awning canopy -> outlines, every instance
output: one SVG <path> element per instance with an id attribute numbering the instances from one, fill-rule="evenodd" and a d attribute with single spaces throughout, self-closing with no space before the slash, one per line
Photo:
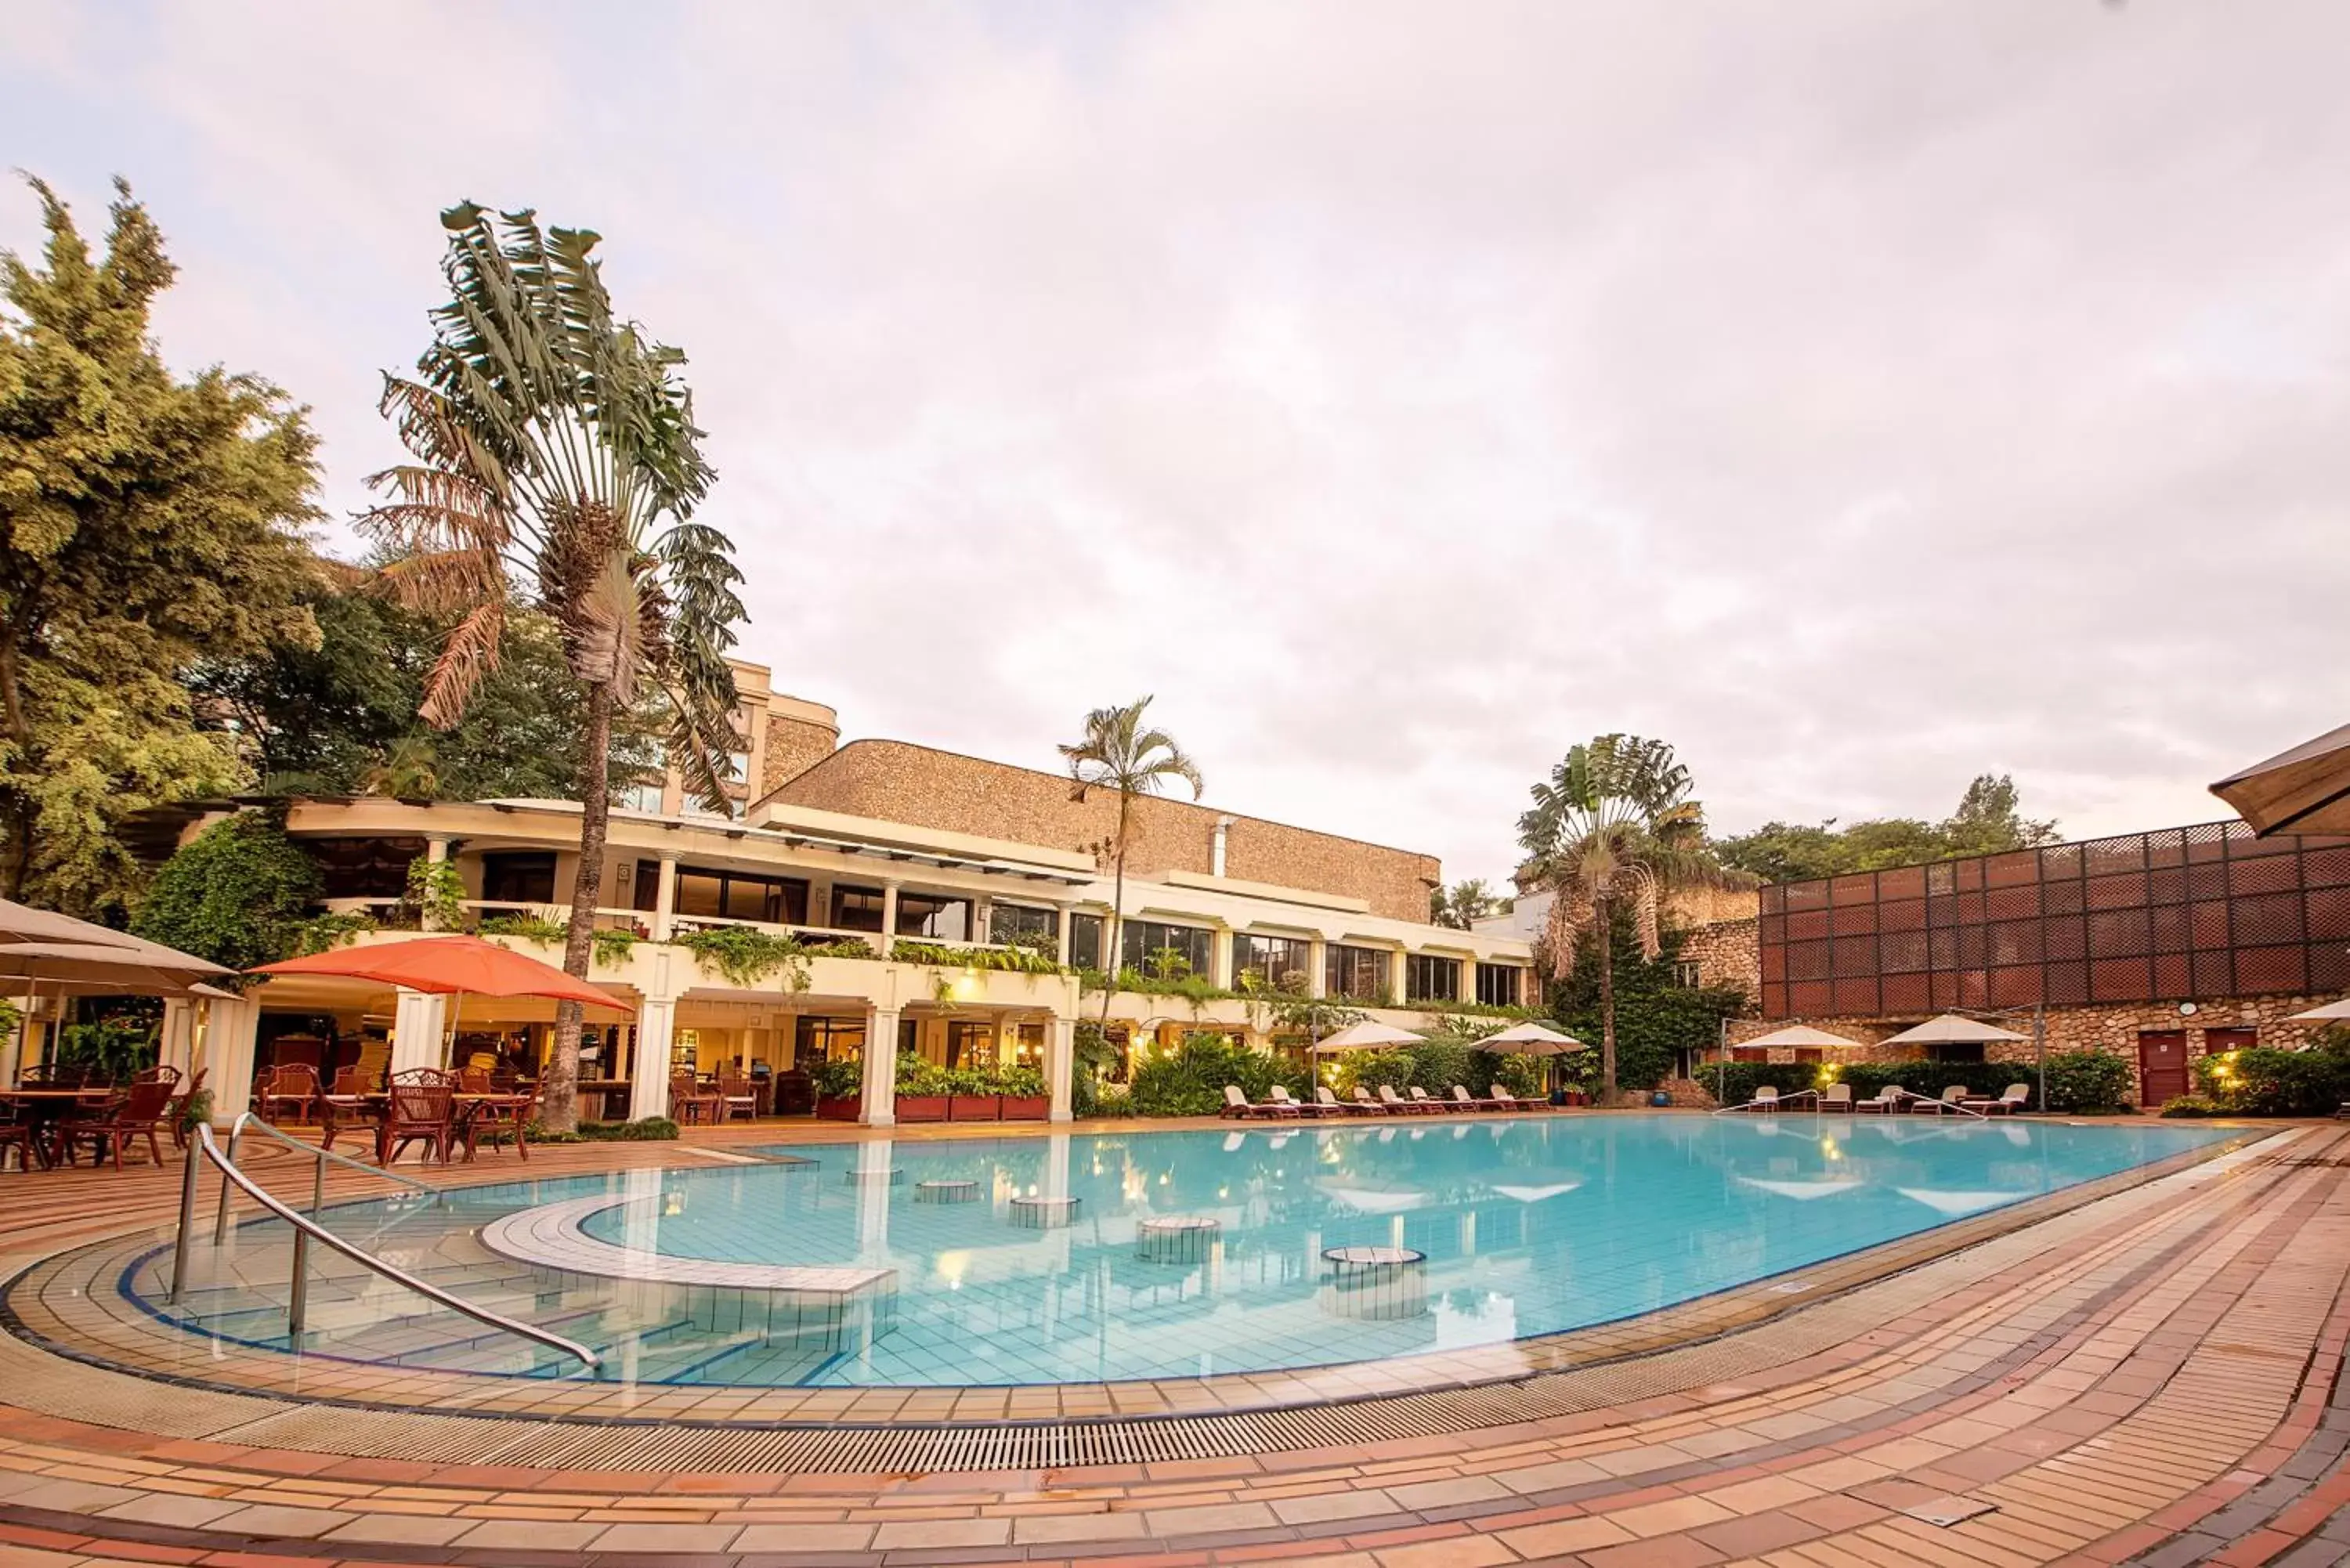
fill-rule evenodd
<path id="1" fill-rule="evenodd" d="M 1370 1020 L 1364 1020 L 1345 1028 L 1311 1046 L 1315 1053 L 1335 1053 L 1413 1044 L 1424 1042 L 1425 1036 Z"/>
<path id="2" fill-rule="evenodd" d="M 543 998 L 633 1013 L 634 1006 L 562 971 L 494 943 L 469 936 L 448 934 L 338 950 L 258 967 L 254 974 L 338 977 L 437 994 Z"/>
<path id="3" fill-rule="evenodd" d="M 2210 787 L 2259 833 L 2350 833 L 2350 725 L 2345 725 L 2246 768 Z"/>

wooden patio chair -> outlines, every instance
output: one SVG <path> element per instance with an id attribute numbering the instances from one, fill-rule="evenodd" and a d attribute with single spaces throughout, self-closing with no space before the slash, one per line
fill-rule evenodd
<path id="1" fill-rule="evenodd" d="M 745 1120 L 755 1119 L 758 1112 L 758 1096 L 754 1085 L 746 1075 L 734 1071 L 722 1071 L 719 1077 L 719 1096 L 722 1102 L 722 1119 L 730 1120 L 739 1116 Z"/>
<path id="2" fill-rule="evenodd" d="M 389 1167 L 410 1144 L 421 1141 L 447 1164 L 454 1134 L 456 1075 L 443 1069 L 416 1068 L 393 1075 L 378 1138 L 379 1162 Z"/>
<path id="3" fill-rule="evenodd" d="M 538 1096 L 535 1094 L 525 1096 L 516 1095 L 499 1100 L 475 1102 L 461 1122 L 461 1135 L 468 1163 L 473 1158 L 477 1141 L 485 1135 L 511 1135 L 516 1153 L 525 1163 L 528 1160 L 526 1129 L 538 1112 Z"/>
<path id="4" fill-rule="evenodd" d="M 689 1069 L 679 1069 L 671 1075 L 671 1108 L 672 1118 L 681 1123 L 714 1123 L 723 1116 L 723 1101 L 721 1096 L 702 1086 L 696 1074 Z"/>
<path id="5" fill-rule="evenodd" d="M 314 1119 L 322 1090 L 316 1066 L 307 1064 L 288 1064 L 274 1067 L 256 1094 L 257 1107 L 263 1120 L 277 1122 L 276 1108 L 282 1106 L 293 1106 L 293 1120 L 303 1123 Z"/>
<path id="6" fill-rule="evenodd" d="M 123 1146 L 142 1137 L 154 1164 L 161 1166 L 164 1161 L 155 1134 L 167 1114 L 173 1096 L 175 1083 L 155 1078 L 133 1084 L 95 1117 L 61 1123 L 57 1133 L 70 1163 L 73 1150 L 85 1142 L 90 1143 L 94 1165 L 103 1156 L 109 1157 L 114 1168 L 120 1170 Z"/>

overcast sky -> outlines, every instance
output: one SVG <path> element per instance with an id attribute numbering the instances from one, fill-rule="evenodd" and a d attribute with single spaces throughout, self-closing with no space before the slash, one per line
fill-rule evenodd
<path id="1" fill-rule="evenodd" d="M 774 666 L 777 688 L 837 705 L 847 735 L 889 735 L 1049 768 L 1087 708 L 1143 694 L 1201 762 L 1213 805 L 1440 854 L 1451 876 L 1502 873 L 1527 785 L 1578 738 L 1624 729 L 1676 743 L 1719 830 L 1779 818 L 1946 814 L 1973 773 L 2012 770 L 2032 811 L 2080 836 L 2220 817 L 2210 780 L 2349 718 L 2350 444 L 2350 13 L 2337 1 L 2074 0 L 1139 5 L 115 5 L 10 0 L 0 57 L 0 156 L 59 185 L 94 233 L 118 171 L 152 207 L 183 270 L 160 317 L 169 358 L 265 372 L 313 408 L 338 520 L 396 448 L 373 410 L 379 370 L 413 361 L 440 288 L 438 210 L 463 196 L 598 230 L 619 306 L 685 350 L 720 483 L 703 515 L 732 535 L 749 580 L 743 653 Z M 0 189 L 0 246 L 38 240 L 31 196 Z"/>

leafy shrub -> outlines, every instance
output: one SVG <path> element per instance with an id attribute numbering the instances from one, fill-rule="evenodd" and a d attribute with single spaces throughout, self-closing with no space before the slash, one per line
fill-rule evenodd
<path id="1" fill-rule="evenodd" d="M 578 1127 L 578 1136 L 585 1141 L 667 1141 L 679 1137 L 678 1125 L 671 1118 L 655 1116 L 620 1123 L 582 1122 Z"/>
<path id="2" fill-rule="evenodd" d="M 62 1029 L 54 1059 L 58 1065 L 85 1068 L 100 1080 L 120 1083 L 155 1063 L 159 1035 L 155 1021 L 129 1012 L 117 1012 L 91 1022 L 68 1023 Z"/>
<path id="3" fill-rule="evenodd" d="M 2129 1063 L 2118 1054 L 2100 1049 L 2053 1054 L 2045 1058 L 2048 1108 L 2064 1114 L 2100 1114 L 2130 1109 L 2136 1084 Z M 2037 1081 L 2029 1071 L 2019 1071 L 2021 1080 L 2033 1082 L 2037 1096 Z"/>
<path id="4" fill-rule="evenodd" d="M 1039 974 L 1058 974 L 1060 966 L 1054 960 L 1035 949 L 1024 947 L 973 948 L 899 938 L 892 945 L 889 955 L 896 961 L 941 967 Z"/>
<path id="5" fill-rule="evenodd" d="M 2164 1118 L 2189 1118 L 2206 1117 L 2226 1114 L 2222 1106 L 2209 1096 L 2199 1095 L 2175 1096 L 2162 1106 L 2159 1114 Z"/>
<path id="6" fill-rule="evenodd" d="M 622 929 L 597 929 L 591 932 L 590 940 L 592 962 L 597 966 L 619 967 L 628 961 L 639 939 L 634 930 Z"/>
<path id="7" fill-rule="evenodd" d="M 818 1064 L 810 1075 L 816 1093 L 820 1096 L 828 1098 L 857 1097 L 862 1094 L 863 1064 L 861 1058 L 850 1057 L 827 1060 Z"/>
<path id="8" fill-rule="evenodd" d="M 258 811 L 245 811 L 222 820 L 182 847 L 159 869 L 131 924 L 132 932 L 238 971 L 290 957 L 320 878 L 315 863 L 285 834 L 281 822 Z"/>
<path id="9" fill-rule="evenodd" d="M 478 925 L 476 933 L 485 938 L 505 936 L 543 943 L 564 943 L 568 938 L 568 924 L 547 917 L 520 913 L 509 913 L 484 919 Z"/>
<path id="10" fill-rule="evenodd" d="M 1667 928 L 1655 960 L 1643 958 L 1628 909 L 1617 909 L 1612 939 L 1618 1085 L 1625 1090 L 1651 1088 L 1669 1075 L 1678 1051 L 1710 1048 L 1719 1042 L 1721 1019 L 1744 1012 L 1750 1000 L 1736 989 L 1685 987 L 1679 981 L 1677 962 L 1688 932 Z M 1551 1010 L 1568 1033 L 1592 1046 L 1590 1083 L 1596 1085 L 1603 1021 L 1598 1003 L 1597 942 L 1580 942 L 1572 972 L 1550 989 Z"/>
<path id="11" fill-rule="evenodd" d="M 786 990 L 803 992 L 808 984 L 805 946 L 795 938 L 743 926 L 718 926 L 694 929 L 678 935 L 673 940 L 694 954 L 697 966 L 707 971 L 713 971 L 736 986 L 750 988 L 780 971 L 787 972 Z"/>
<path id="12" fill-rule="evenodd" d="M 2259 1048 L 2228 1052 L 2198 1059 L 2192 1065 L 2198 1093 L 2230 1113 L 2255 1116 L 2322 1116 L 2333 1114 L 2350 1095 L 2350 1055 L 2323 1044 L 2300 1052 Z"/>
<path id="13" fill-rule="evenodd" d="M 405 903 L 419 912 L 426 928 L 454 931 L 463 929 L 465 915 L 464 903 L 466 889 L 456 864 L 448 860 L 433 861 L 426 855 L 412 859 L 408 867 Z"/>
<path id="14" fill-rule="evenodd" d="M 1176 1051 L 1137 1064 L 1130 1075 L 1129 1101 L 1136 1115 L 1158 1116 L 1211 1115 L 1224 1106 L 1224 1085 L 1236 1084 L 1252 1102 L 1266 1100 L 1274 1084 L 1280 1083 L 1295 1096 L 1311 1092 L 1306 1075 L 1280 1057 L 1211 1035 L 1189 1037 Z"/>
<path id="15" fill-rule="evenodd" d="M 323 913 L 310 917 L 296 927 L 294 946 L 295 957 L 333 950 L 347 945 L 360 934 L 380 929 L 380 922 L 371 915 L 362 911 Z"/>

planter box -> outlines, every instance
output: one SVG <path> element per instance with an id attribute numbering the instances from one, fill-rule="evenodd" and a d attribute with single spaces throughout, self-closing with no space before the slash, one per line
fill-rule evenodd
<path id="1" fill-rule="evenodd" d="M 1004 1120 L 1045 1120 L 1048 1118 L 1050 1102 L 1047 1096 L 1005 1096 L 999 1102 L 1001 1117 Z"/>
<path id="2" fill-rule="evenodd" d="M 948 1099 L 948 1119 L 954 1121 L 994 1121 L 1000 1119 L 1001 1098 L 992 1096 L 974 1096 L 954 1095 Z"/>
<path id="3" fill-rule="evenodd" d="M 895 1102 L 895 1116 L 899 1122 L 920 1122 L 941 1121 L 948 1119 L 950 1101 L 949 1096 L 899 1096 Z"/>
<path id="4" fill-rule="evenodd" d="M 817 1118 L 855 1122 L 858 1118 L 861 1109 L 861 1096 L 820 1097 L 816 1100 L 815 1112 Z"/>

